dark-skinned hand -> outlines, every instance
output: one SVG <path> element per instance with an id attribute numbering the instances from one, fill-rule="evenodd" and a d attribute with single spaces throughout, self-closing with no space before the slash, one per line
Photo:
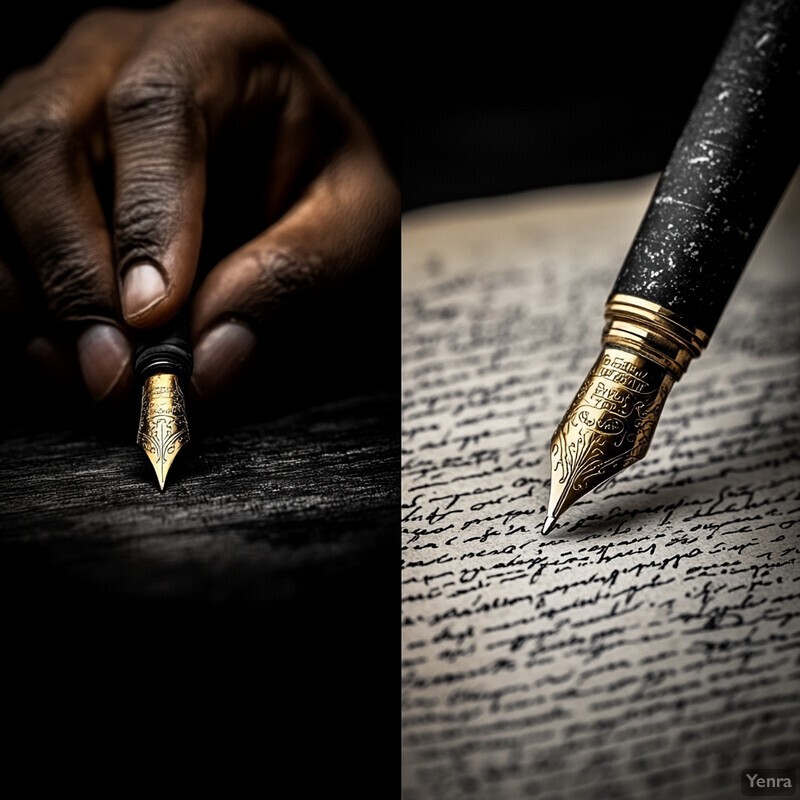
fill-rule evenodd
<path id="1" fill-rule="evenodd" d="M 0 241 L 0 320 L 8 345 L 62 378 L 73 365 L 94 401 L 109 403 L 133 392 L 132 353 L 137 329 L 157 328 L 188 308 L 195 359 L 193 388 L 202 400 L 214 398 L 246 367 L 259 341 L 280 331 L 279 318 L 374 266 L 398 226 L 399 191 L 366 124 L 314 56 L 293 42 L 277 19 L 234 0 L 182 0 L 157 11 L 99 10 L 79 18 L 43 63 L 12 76 L 0 89 L 0 199 L 3 229 Z"/>

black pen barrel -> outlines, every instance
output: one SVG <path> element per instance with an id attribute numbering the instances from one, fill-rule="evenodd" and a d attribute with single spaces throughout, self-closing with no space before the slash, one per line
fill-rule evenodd
<path id="1" fill-rule="evenodd" d="M 139 382 L 152 374 L 165 373 L 174 374 L 186 381 L 192 374 L 193 362 L 187 315 L 183 314 L 170 323 L 158 329 L 140 332 L 139 341 L 134 354 L 134 373 Z"/>
<path id="2" fill-rule="evenodd" d="M 710 336 L 750 256 L 796 168 L 800 154 L 800 2 L 796 0 L 750 0 L 743 3 L 663 173 L 611 293 L 638 297 L 668 309 Z"/>

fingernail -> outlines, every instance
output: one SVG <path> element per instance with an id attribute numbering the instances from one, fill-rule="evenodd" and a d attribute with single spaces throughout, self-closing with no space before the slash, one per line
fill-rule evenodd
<path id="1" fill-rule="evenodd" d="M 166 285 L 162 274 L 153 264 L 146 262 L 138 262 L 129 267 L 124 275 L 121 301 L 124 315 L 128 319 L 136 318 L 161 301 L 166 295 Z"/>
<path id="2" fill-rule="evenodd" d="M 127 340 L 120 330 L 109 324 L 95 324 L 88 328 L 78 337 L 77 344 L 78 359 L 83 377 L 92 399 L 98 402 L 123 389 L 127 383 L 132 383 L 131 348 Z"/>
<path id="3" fill-rule="evenodd" d="M 195 391 L 204 400 L 209 400 L 222 392 L 226 387 L 244 368 L 254 352 L 257 344 L 256 336 L 246 324 L 234 321 L 221 323 L 202 336 L 194 351 L 194 369 L 192 379 Z"/>

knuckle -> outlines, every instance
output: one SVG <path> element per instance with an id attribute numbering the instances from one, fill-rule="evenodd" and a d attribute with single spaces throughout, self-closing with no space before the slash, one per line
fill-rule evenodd
<path id="1" fill-rule="evenodd" d="M 71 115 L 68 102 L 54 93 L 45 97 L 27 101 L 0 116 L 0 174 L 17 173 L 36 161 L 41 162 L 43 166 L 52 165 L 53 160 L 65 157 L 73 140 Z"/>
<path id="2" fill-rule="evenodd" d="M 195 12 L 207 20 L 214 20 L 224 29 L 240 32 L 246 31 L 248 35 L 256 37 L 265 44 L 277 47 L 290 45 L 291 39 L 287 27 L 279 18 L 262 8 L 256 7 L 240 0 L 181 0 L 187 10 Z"/>
<path id="3" fill-rule="evenodd" d="M 53 290 L 49 291 L 45 286 L 47 311 L 52 318 L 63 323 L 79 322 L 100 315 L 105 315 L 105 310 L 100 307 L 89 286 L 72 276 L 73 280 L 66 284 L 60 284 Z"/>
<path id="4" fill-rule="evenodd" d="M 270 248 L 250 254 L 258 283 L 258 294 L 262 299 L 283 304 L 293 302 L 311 295 L 319 288 L 320 260 L 313 256 L 276 248 Z"/>
<path id="5" fill-rule="evenodd" d="M 251 15 L 249 20 L 254 30 L 258 31 L 262 40 L 267 43 L 273 48 L 282 49 L 290 49 L 292 42 L 289 33 L 285 25 L 278 18 L 267 12 L 259 9 L 243 7 L 243 11 Z"/>
<path id="6" fill-rule="evenodd" d="M 118 264 L 123 265 L 140 258 L 153 258 L 166 249 L 173 236 L 178 233 L 175 222 L 169 213 L 171 184 L 153 179 L 146 173 L 142 173 L 130 184 L 128 194 L 118 202 L 114 214 L 114 225 Z"/>
<path id="7" fill-rule="evenodd" d="M 138 127 L 143 126 L 151 130 L 183 128 L 192 122 L 199 110 L 195 94 L 188 83 L 179 76 L 173 68 L 159 63 L 154 63 L 143 67 L 134 74 L 123 77 L 110 90 L 105 104 L 109 123 L 113 128 Z"/>
<path id="8" fill-rule="evenodd" d="M 87 11 L 76 20 L 69 29 L 68 33 L 77 34 L 87 33 L 101 35 L 112 29 L 118 24 L 126 18 L 125 12 L 118 9 L 110 8 L 95 8 Z"/>
<path id="9" fill-rule="evenodd" d="M 107 314 L 107 309 L 99 295 L 99 289 L 102 284 L 97 269 L 87 263 L 83 250 L 76 241 L 51 241 L 45 243 L 38 253 L 40 280 L 48 311 L 53 318 L 62 322 L 70 322 L 79 321 L 98 314 Z"/>

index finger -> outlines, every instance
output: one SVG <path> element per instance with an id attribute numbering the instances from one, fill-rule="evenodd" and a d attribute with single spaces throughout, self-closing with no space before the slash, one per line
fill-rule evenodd
<path id="1" fill-rule="evenodd" d="M 114 232 L 123 312 L 128 323 L 141 329 L 163 325 L 181 309 L 189 295 L 196 271 L 202 236 L 208 158 L 217 128 L 237 104 L 252 99 L 254 74 L 260 77 L 258 102 L 267 103 L 277 84 L 263 77 L 270 72 L 270 58 L 284 40 L 282 30 L 266 15 L 238 4 L 178 4 L 166 9 L 148 37 L 126 65 L 109 94 L 107 110 L 115 173 Z"/>

